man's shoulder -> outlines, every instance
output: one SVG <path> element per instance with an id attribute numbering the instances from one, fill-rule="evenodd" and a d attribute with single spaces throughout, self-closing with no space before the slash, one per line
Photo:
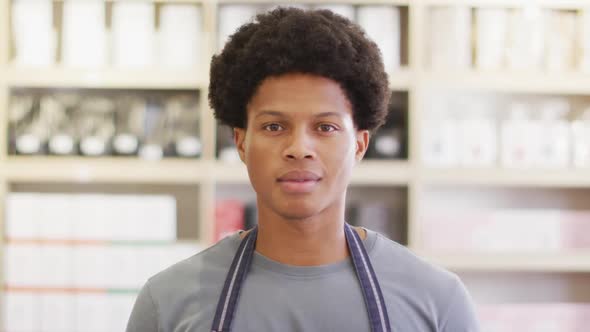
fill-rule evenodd
<path id="1" fill-rule="evenodd" d="M 156 293 L 160 290 L 165 290 L 169 292 L 171 288 L 178 287 L 181 289 L 188 284 L 210 280 L 215 280 L 221 274 L 225 274 L 230 264 L 236 249 L 236 240 L 237 234 L 233 234 L 204 250 L 190 257 L 176 263 L 152 276 L 148 281 L 151 289 Z"/>
<path id="2" fill-rule="evenodd" d="M 432 263 L 421 257 L 408 248 L 377 233 L 377 239 L 371 257 L 378 269 L 380 269 L 384 275 L 390 276 L 396 280 L 407 281 L 425 290 L 429 290 L 434 292 L 447 291 L 456 287 L 460 280 L 457 275 L 437 265 Z"/>

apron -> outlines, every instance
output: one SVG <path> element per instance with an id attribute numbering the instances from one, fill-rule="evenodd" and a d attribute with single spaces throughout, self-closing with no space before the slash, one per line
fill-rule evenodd
<path id="1" fill-rule="evenodd" d="M 368 255 L 360 237 L 349 224 L 345 222 L 345 236 L 356 274 L 360 282 L 364 298 L 372 332 L 391 332 L 387 310 L 380 287 Z M 230 332 L 233 318 L 236 310 L 239 293 L 251 264 L 254 253 L 258 227 L 254 227 L 242 240 L 231 265 L 218 303 L 211 332 Z"/>

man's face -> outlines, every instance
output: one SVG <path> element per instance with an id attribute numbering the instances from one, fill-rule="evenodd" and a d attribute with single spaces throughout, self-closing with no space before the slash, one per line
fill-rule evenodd
<path id="1" fill-rule="evenodd" d="M 250 179 L 254 189 L 257 193 L 259 208 L 268 209 L 286 219 L 304 219 L 314 216 L 330 207 L 336 207 L 344 203 L 345 193 L 354 164 L 362 159 L 368 145 L 369 133 L 365 130 L 356 130 L 353 121 L 352 107 L 339 85 L 334 81 L 323 77 L 301 74 L 289 74 L 276 77 L 267 78 L 259 87 L 247 107 L 247 129 L 234 128 L 235 140 L 241 158 L 247 166 Z"/>

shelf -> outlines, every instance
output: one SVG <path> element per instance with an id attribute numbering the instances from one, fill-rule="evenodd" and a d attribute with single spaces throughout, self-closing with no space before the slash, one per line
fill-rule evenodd
<path id="1" fill-rule="evenodd" d="M 548 170 L 534 169 L 528 169 L 518 170 L 494 168 L 492 169 L 453 168 L 447 169 L 427 169 L 420 170 L 419 174 L 420 180 L 427 184 L 466 185 L 496 186 L 519 187 L 550 187 L 573 188 L 590 187 L 590 169 L 585 170 L 581 169 Z"/>
<path id="2" fill-rule="evenodd" d="M 430 262 L 451 270 L 458 271 L 480 271 L 531 272 L 590 272 L 590 251 L 584 251 L 582 252 L 536 253 L 492 253 L 470 254 L 441 254 L 423 253 L 417 252 L 417 254 Z"/>
<path id="3" fill-rule="evenodd" d="M 101 158 L 79 157 L 19 157 L 10 156 L 3 166 L 0 175 L 3 173 L 8 182 L 71 182 L 86 183 L 90 182 L 105 183 L 128 183 L 151 184 L 166 183 L 189 184 L 198 184 L 206 174 L 206 164 L 198 160 L 173 159 L 157 161 L 148 161 L 135 158 L 123 158 L 107 157 Z"/>
<path id="4" fill-rule="evenodd" d="M 412 172 L 411 168 L 408 162 L 404 161 L 388 160 L 363 160 L 353 171 L 351 183 L 353 185 L 379 185 L 383 186 L 394 185 L 399 185 L 404 186 L 408 184 L 411 178 Z"/>
<path id="5" fill-rule="evenodd" d="M 423 5 L 434 6 L 465 5 L 472 7 L 489 7 L 518 8 L 536 6 L 543 8 L 562 9 L 572 9 L 585 8 L 587 5 L 587 0 L 529 0 L 525 1 L 505 0 L 418 0 L 417 2 Z"/>
<path id="6" fill-rule="evenodd" d="M 218 161 L 213 168 L 214 177 L 218 183 L 235 184 L 248 184 L 250 183 L 248 174 L 246 166 L 242 162 L 236 163 L 226 163 Z"/>
<path id="7" fill-rule="evenodd" d="M 388 74 L 389 82 L 389 87 L 391 90 L 402 91 L 410 89 L 412 82 L 412 71 L 406 67 L 401 67 L 400 69 L 392 72 Z"/>
<path id="8" fill-rule="evenodd" d="M 174 90 L 189 89 L 194 90 L 206 87 L 208 79 L 202 76 L 199 70 L 165 70 L 153 69 L 145 70 L 141 69 L 133 70 L 95 69 L 88 70 L 53 68 L 43 68 L 35 69 L 11 67 L 6 70 L 6 84 L 11 87 L 69 88 L 89 88 L 157 89 Z"/>
<path id="9" fill-rule="evenodd" d="M 278 2 L 271 0 L 217 0 L 215 2 L 221 5 L 228 4 L 266 4 L 275 5 L 273 4 L 282 5 L 297 5 L 301 4 L 308 5 L 331 4 L 343 4 L 366 5 L 386 5 L 407 6 L 410 4 L 410 0 L 342 0 L 323 0 L 319 2 L 316 0 L 300 0 L 290 3 L 286 1 L 282 2 Z"/>
<path id="10" fill-rule="evenodd" d="M 536 93 L 559 94 L 590 94 L 590 74 L 586 75 L 573 73 L 529 72 L 508 71 L 502 72 L 494 72 L 460 71 L 453 72 L 441 71 L 433 71 L 424 74 L 423 80 L 425 87 L 461 90 L 488 90 L 509 93 Z"/>

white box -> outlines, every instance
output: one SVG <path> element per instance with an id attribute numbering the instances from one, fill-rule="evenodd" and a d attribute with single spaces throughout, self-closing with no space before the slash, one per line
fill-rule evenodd
<path id="1" fill-rule="evenodd" d="M 590 7 L 586 7 L 580 11 L 579 22 L 579 41 L 580 45 L 579 50 L 581 52 L 579 65 L 581 70 L 586 73 L 590 72 Z"/>
<path id="2" fill-rule="evenodd" d="M 74 233 L 76 239 L 85 240 L 108 240 L 106 225 L 105 220 L 109 213 L 109 207 L 106 203 L 106 198 L 107 196 L 99 194 L 79 194 L 71 198 L 75 201 L 76 219 L 74 223 Z"/>
<path id="3" fill-rule="evenodd" d="M 508 62 L 509 68 L 523 70 L 523 69 L 530 70 L 540 69 L 543 63 L 545 46 L 545 28 L 547 11 L 533 7 L 527 7 L 524 9 L 514 10 L 509 14 L 508 54 Z"/>
<path id="4" fill-rule="evenodd" d="M 73 254 L 74 258 L 74 286 L 78 288 L 106 288 L 112 276 L 114 271 L 108 269 L 109 266 L 107 254 L 103 246 L 92 246 L 83 246 L 77 247 Z"/>
<path id="5" fill-rule="evenodd" d="M 100 67 L 106 65 L 106 56 L 107 52 L 106 45 L 105 12 L 105 5 L 103 0 L 65 0 L 63 4 L 62 55 L 63 62 L 66 66 L 77 67 Z"/>
<path id="6" fill-rule="evenodd" d="M 475 13 L 476 17 L 476 54 L 475 63 L 478 68 L 483 70 L 498 69 L 503 68 L 506 52 L 507 32 L 508 20 L 508 13 L 506 9 L 498 8 L 477 8 Z"/>
<path id="7" fill-rule="evenodd" d="M 73 253 L 76 247 L 64 245 L 40 245 L 40 252 L 39 267 L 41 274 L 40 286 L 64 288 L 70 287 L 73 281 Z"/>
<path id="8" fill-rule="evenodd" d="M 129 246 L 122 245 L 118 246 L 109 246 L 104 248 L 107 258 L 107 269 L 109 278 L 106 286 L 110 288 L 123 289 L 139 289 L 146 281 L 144 277 L 139 275 L 139 266 L 141 259 L 151 259 L 148 257 L 140 257 L 136 246 Z"/>
<path id="9" fill-rule="evenodd" d="M 363 27 L 369 38 L 376 42 L 382 54 L 385 70 L 390 73 L 400 67 L 401 47 L 401 22 L 399 8 L 391 6 L 360 6 L 357 10 L 357 18 L 359 25 Z"/>
<path id="10" fill-rule="evenodd" d="M 69 194 L 39 194 L 36 207 L 37 213 L 37 222 L 39 225 L 39 237 L 43 239 L 47 239 L 68 240 L 73 238 L 73 223 L 72 215 L 73 211 Z"/>
<path id="11" fill-rule="evenodd" d="M 136 197 L 138 205 L 140 205 L 139 211 L 143 212 L 141 218 L 137 220 L 140 223 L 137 228 L 138 234 L 141 234 L 141 240 L 162 241 L 172 241 L 176 240 L 176 200 L 171 196 L 157 195 L 159 196 L 140 196 Z"/>
<path id="12" fill-rule="evenodd" d="M 353 5 L 343 4 L 323 4 L 314 6 L 315 11 L 316 10 L 327 10 L 331 11 L 336 14 L 344 17 L 354 22 L 355 20 L 355 9 Z"/>
<path id="13" fill-rule="evenodd" d="M 75 332 L 76 310 L 75 296 L 71 294 L 56 293 L 39 294 L 40 316 L 41 332 Z"/>
<path id="14" fill-rule="evenodd" d="M 573 156 L 573 165 L 578 168 L 586 168 L 590 167 L 590 110 L 586 110 L 582 118 L 576 120 L 571 123 L 571 133 Z"/>
<path id="15" fill-rule="evenodd" d="M 75 299 L 76 307 L 76 331 L 93 332 L 102 332 L 109 331 L 109 313 L 110 309 L 106 294 L 93 294 L 90 293 L 86 294 L 77 294 Z"/>
<path id="16" fill-rule="evenodd" d="M 35 207 L 39 204 L 38 194 L 32 193 L 8 193 L 6 201 L 6 238 L 11 239 L 31 239 L 38 238 L 39 234 L 39 221 L 37 217 L 37 210 Z"/>
<path id="17" fill-rule="evenodd" d="M 471 8 L 464 6 L 455 6 L 451 7 L 435 7 L 430 9 L 429 26 L 429 38 L 426 44 L 430 46 L 430 64 L 433 69 L 468 69 L 471 65 L 471 29 L 472 25 L 471 14 Z"/>
<path id="18" fill-rule="evenodd" d="M 258 8 L 253 5 L 243 4 L 238 4 L 234 5 L 223 5 L 219 7 L 219 22 L 218 31 L 219 31 L 217 43 L 218 50 L 222 50 L 229 37 L 235 33 L 239 27 L 248 22 L 252 21 L 257 12 Z"/>
<path id="19" fill-rule="evenodd" d="M 107 300 L 109 309 L 108 321 L 109 325 L 107 331 L 125 331 L 126 327 L 134 305 L 137 295 L 135 294 L 122 294 L 112 293 L 107 295 Z"/>
<path id="20" fill-rule="evenodd" d="M 529 168 L 534 165 L 534 157 L 539 141 L 538 137 L 540 133 L 538 131 L 539 127 L 535 125 L 531 118 L 529 105 L 515 102 L 510 106 L 509 117 L 502 122 L 500 130 L 500 145 L 501 151 L 500 156 L 501 166 L 508 168 Z"/>
<path id="21" fill-rule="evenodd" d="M 5 282 L 7 286 L 26 287 L 42 286 L 43 274 L 40 269 L 41 249 L 39 245 L 35 244 L 7 244 L 5 247 L 4 268 L 5 274 Z"/>
<path id="22" fill-rule="evenodd" d="M 203 41 L 202 17 L 201 8 L 193 4 L 167 4 L 161 7 L 159 33 L 159 64 L 165 67 L 180 68 L 195 68 L 200 65 Z"/>
<path id="23" fill-rule="evenodd" d="M 576 64 L 577 49 L 578 23 L 578 14 L 574 12 L 564 11 L 559 11 L 555 10 L 548 13 L 545 28 L 546 43 L 545 66 L 548 70 L 555 71 L 569 71 L 573 70 Z"/>
<path id="24" fill-rule="evenodd" d="M 155 64 L 155 8 L 153 3 L 145 2 L 114 2 L 112 12 L 113 54 L 113 61 L 115 66 L 133 68 L 149 66 Z"/>
<path id="25" fill-rule="evenodd" d="M 40 311 L 39 300 L 37 295 L 33 293 L 23 292 L 9 292 L 4 293 L 4 298 L 3 305 L 1 306 L 3 313 L 3 321 L 4 325 L 1 331 L 14 332 L 36 332 L 40 331 L 40 319 L 39 321 Z"/>
<path id="26" fill-rule="evenodd" d="M 13 0 L 11 5 L 12 7 L 12 28 L 14 35 L 14 41 L 16 54 L 15 61 L 16 65 L 29 66 L 50 66 L 55 62 L 57 33 L 53 25 L 53 2 L 50 0 Z"/>

